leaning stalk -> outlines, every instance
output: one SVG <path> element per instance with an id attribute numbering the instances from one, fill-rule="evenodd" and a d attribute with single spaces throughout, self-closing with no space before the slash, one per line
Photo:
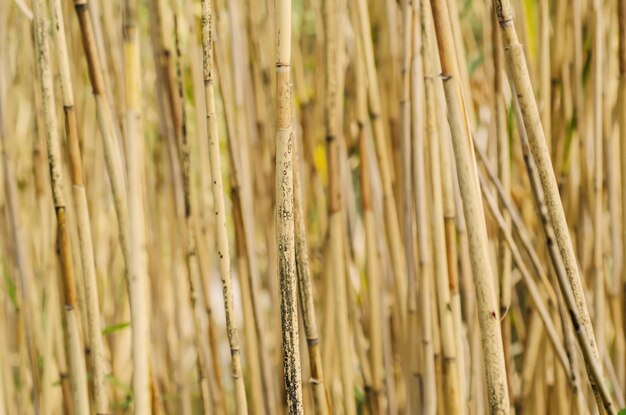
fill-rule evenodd
<path id="1" fill-rule="evenodd" d="M 455 53 L 447 6 L 443 0 L 431 0 L 440 57 L 443 81 L 458 177 L 467 229 L 476 294 L 478 313 L 480 323 L 490 410 L 492 414 L 506 414 L 510 409 L 500 323 L 494 291 L 486 227 L 478 182 L 473 148 L 465 104 L 458 74 L 458 66 Z"/>

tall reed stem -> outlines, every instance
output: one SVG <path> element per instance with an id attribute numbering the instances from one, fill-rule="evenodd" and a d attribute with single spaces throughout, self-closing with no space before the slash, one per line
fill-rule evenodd
<path id="1" fill-rule="evenodd" d="M 216 233 L 219 262 L 219 269 L 223 292 L 227 332 L 231 356 L 231 372 L 235 387 L 236 414 L 243 415 L 248 413 L 247 401 L 241 366 L 240 343 L 235 320 L 229 245 L 226 224 L 226 219 L 219 138 L 216 109 L 213 74 L 213 16 L 210 0 L 202 0 L 202 30 L 203 70 L 207 123 L 212 182 L 212 189 L 216 221 Z"/>
<path id="2" fill-rule="evenodd" d="M 276 233 L 278 249 L 278 267 L 280 283 L 280 304 L 284 377 L 289 415 L 303 414 L 297 305 L 297 290 L 294 233 L 294 215 L 293 156 L 294 139 L 292 130 L 290 65 L 291 57 L 291 0 L 275 0 L 276 30 L 275 34 L 276 50 L 276 196 Z"/>
<path id="3" fill-rule="evenodd" d="M 444 87 L 448 111 L 448 117 L 451 131 L 458 178 L 467 228 L 478 310 L 481 333 L 490 410 L 491 414 L 507 414 L 510 408 L 502 341 L 502 337 L 494 290 L 487 234 L 476 169 L 473 147 L 466 108 L 458 74 L 459 72 L 446 2 L 441 0 L 431 0 L 431 4 L 439 49 Z"/>
<path id="4" fill-rule="evenodd" d="M 124 56 L 126 120 L 126 144 L 128 184 L 129 250 L 128 266 L 130 278 L 129 286 L 132 326 L 133 385 L 135 414 L 151 414 L 150 371 L 150 331 L 148 277 L 145 226 L 144 197 L 144 138 L 142 128 L 141 66 L 137 12 L 139 0 L 124 0 L 124 26 L 123 30 Z"/>

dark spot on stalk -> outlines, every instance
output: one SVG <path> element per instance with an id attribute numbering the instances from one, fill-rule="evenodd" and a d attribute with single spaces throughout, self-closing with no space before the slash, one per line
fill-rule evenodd
<path id="1" fill-rule="evenodd" d="M 579 331 L 580 329 L 579 323 L 577 318 L 573 310 L 569 309 L 571 310 L 568 310 L 573 326 L 573 327 L 575 331 Z"/>

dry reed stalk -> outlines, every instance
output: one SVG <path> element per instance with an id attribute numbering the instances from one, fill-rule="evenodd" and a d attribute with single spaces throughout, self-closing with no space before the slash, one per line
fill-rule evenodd
<path id="1" fill-rule="evenodd" d="M 297 289 L 294 234 L 293 175 L 293 138 L 291 110 L 291 90 L 290 77 L 291 45 L 291 0 L 276 0 L 275 6 L 276 30 L 275 34 L 276 50 L 276 196 L 276 232 L 278 248 L 278 266 L 280 282 L 280 300 L 282 343 L 284 366 L 284 374 L 288 411 L 292 415 L 303 413 L 299 344 L 297 301 Z"/>
<path id="2" fill-rule="evenodd" d="M 220 151 L 214 88 L 213 71 L 213 17 L 210 0 L 202 0 L 202 37 L 203 59 L 203 73 L 204 79 L 208 138 L 209 140 L 209 152 L 211 168 L 212 188 L 216 218 L 216 233 L 219 261 L 220 276 L 222 284 L 228 338 L 231 356 L 231 373 L 235 386 L 236 413 L 241 415 L 247 414 L 248 410 L 241 366 L 240 346 L 237 327 L 235 321 L 230 264 L 230 256 L 226 220 Z"/>
<path id="3" fill-rule="evenodd" d="M 461 398 L 463 402 L 467 401 L 469 392 L 466 378 L 467 374 L 467 368 L 464 350 L 465 330 L 462 319 L 462 306 L 459 285 L 458 254 L 456 228 L 456 209 L 454 197 L 453 175 L 449 160 L 450 154 L 447 143 L 448 138 L 446 130 L 441 128 L 445 121 L 442 116 L 442 105 L 437 105 L 438 122 L 440 142 L 439 152 L 443 201 L 443 212 L 447 259 L 448 277 L 450 288 L 451 304 L 455 328 L 454 332 L 455 336 Z"/>
<path id="4" fill-rule="evenodd" d="M 73 196 L 77 219 L 79 245 L 86 296 L 85 300 L 87 311 L 87 323 L 92 370 L 94 394 L 94 412 L 99 415 L 108 413 L 108 400 L 105 382 L 106 370 L 104 364 L 104 348 L 101 331 L 99 298 L 89 211 L 83 179 L 83 173 L 76 115 L 74 104 L 74 95 L 70 70 L 70 62 L 67 50 L 63 13 L 60 1 L 54 0 L 52 7 L 52 13 L 54 28 L 53 33 L 57 51 L 65 118 L 65 127 L 70 163 L 70 174 Z"/>
<path id="5" fill-rule="evenodd" d="M 440 158 L 442 176 L 444 220 L 450 289 L 452 298 L 452 308 L 455 324 L 455 333 L 457 345 L 457 356 L 462 396 L 466 401 L 470 401 L 470 383 L 467 375 L 471 373 L 471 358 L 466 364 L 464 327 L 462 317 L 463 310 L 472 324 L 467 323 L 468 331 L 473 325 L 475 318 L 473 313 L 475 300 L 472 287 L 461 288 L 462 283 L 469 287 L 471 280 L 471 269 L 465 223 L 458 195 L 458 185 L 451 160 L 452 156 L 450 146 L 449 129 L 444 115 L 445 101 L 440 83 L 436 89 L 437 107 L 437 123 L 440 136 Z M 461 299 L 461 290 L 466 290 L 463 301 Z M 483 369 L 472 371 L 481 374 Z M 464 278 L 459 282 L 459 274 Z M 458 249 L 457 246 L 457 233 L 458 237 Z"/>
<path id="6" fill-rule="evenodd" d="M 142 121 L 142 93 L 140 47 L 140 36 L 137 19 L 138 0 L 126 0 L 124 4 L 124 25 L 123 29 L 125 85 L 126 145 L 128 184 L 127 192 L 129 228 L 128 232 L 129 244 L 128 270 L 130 278 L 128 287 L 132 322 L 133 391 L 134 401 L 134 410 L 136 414 L 151 414 L 150 383 L 150 320 L 149 285 L 147 263 L 144 197 L 144 162 L 145 154 Z"/>
<path id="7" fill-rule="evenodd" d="M 510 196 L 511 179 L 510 152 L 503 92 L 504 76 L 504 59 L 501 40 L 495 17 L 495 12 L 491 12 L 491 24 L 494 72 L 494 106 L 496 134 L 495 136 L 497 152 L 497 169 L 499 178 L 506 194 Z M 511 301 L 511 253 L 507 245 L 505 233 L 510 231 L 510 219 L 506 211 L 502 213 L 506 227 L 498 233 L 498 251 L 497 255 L 498 265 L 499 309 L 502 316 L 501 324 L 503 339 L 503 344 L 509 390 L 509 394 L 512 395 L 512 384 L 511 377 L 513 373 L 511 353 L 511 327 L 508 311 Z"/>
<path id="8" fill-rule="evenodd" d="M 457 358 L 457 347 L 454 318 L 452 309 L 448 265 L 446 251 L 446 244 L 443 208 L 442 183 L 441 179 L 440 140 L 437 125 L 435 81 L 436 77 L 433 59 L 424 59 L 426 116 L 425 131 L 429 159 L 431 186 L 428 190 L 432 203 L 431 212 L 431 231 L 433 247 L 433 256 L 435 281 L 441 338 L 443 371 L 446 401 L 445 406 L 447 412 L 454 414 L 463 413 L 464 409 L 461 397 L 460 379 Z M 430 13 L 424 13 L 424 50 L 425 56 L 432 56 L 434 43 L 433 32 Z"/>
<path id="9" fill-rule="evenodd" d="M 439 0 L 432 0 L 431 4 L 439 49 L 449 120 L 452 137 L 464 213 L 468 229 L 468 235 L 481 331 L 490 413 L 509 413 L 509 402 L 501 332 L 493 287 L 491 265 L 488 256 L 487 234 L 476 174 L 476 169 L 468 122 L 461 88 L 458 78 L 458 66 L 455 55 L 454 47 L 446 3 Z"/>
<path id="10" fill-rule="evenodd" d="M 89 400 L 87 379 L 82 342 L 80 335 L 79 318 L 72 255 L 67 217 L 67 209 L 63 184 L 60 148 L 60 143 L 56 113 L 49 40 L 49 24 L 47 8 L 44 0 L 38 0 L 33 3 L 34 27 L 34 33 L 38 73 L 41 96 L 46 144 L 50 173 L 50 181 L 57 224 L 57 233 L 62 284 L 59 285 L 64 306 L 65 333 L 70 357 L 70 378 L 75 410 L 80 413 L 89 413 Z"/>
<path id="11" fill-rule="evenodd" d="M 412 199 L 409 202 L 415 228 L 411 227 L 411 234 L 415 230 L 417 234 L 411 242 L 416 248 L 412 247 L 410 253 L 412 268 L 410 275 L 411 287 L 407 287 L 409 320 L 407 329 L 410 330 L 407 341 L 407 353 L 411 354 L 409 380 L 416 384 L 406 390 L 409 395 L 408 411 L 416 411 L 430 406 L 432 399 L 422 395 L 424 379 L 433 375 L 426 372 L 432 369 L 432 358 L 427 361 L 423 358 L 421 350 L 421 333 L 424 328 L 430 331 L 430 326 L 423 328 L 427 323 L 420 321 L 419 315 L 420 283 L 417 275 L 426 275 L 423 268 L 420 249 L 420 245 L 426 236 L 423 222 L 424 217 L 418 219 L 418 203 L 422 204 L 421 209 L 424 209 L 423 193 L 420 200 L 416 191 L 405 196 Z M 405 151 L 409 152 L 412 163 L 406 180 L 417 186 L 420 175 L 419 169 L 424 169 L 424 165 L 417 167 L 418 160 L 423 159 L 424 125 L 424 115 L 422 110 L 425 101 L 424 92 L 423 44 L 422 39 L 421 16 L 421 2 L 414 2 L 408 5 L 412 27 L 410 42 L 411 51 L 410 64 L 410 73 L 411 125 L 409 146 Z M 430 258 L 425 258 L 426 264 Z M 365 116 L 366 106 L 363 110 Z"/>

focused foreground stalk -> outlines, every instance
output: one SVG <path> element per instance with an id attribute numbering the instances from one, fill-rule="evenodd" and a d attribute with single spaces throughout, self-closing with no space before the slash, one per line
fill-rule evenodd
<path id="1" fill-rule="evenodd" d="M 275 35 L 276 51 L 276 208 L 276 233 L 278 249 L 278 268 L 280 283 L 280 304 L 282 339 L 282 349 L 284 365 L 284 378 L 289 415 L 303 414 L 297 304 L 297 290 L 294 233 L 293 148 L 293 133 L 292 129 L 290 68 L 291 52 L 291 0 L 274 0 L 276 29 Z"/>

